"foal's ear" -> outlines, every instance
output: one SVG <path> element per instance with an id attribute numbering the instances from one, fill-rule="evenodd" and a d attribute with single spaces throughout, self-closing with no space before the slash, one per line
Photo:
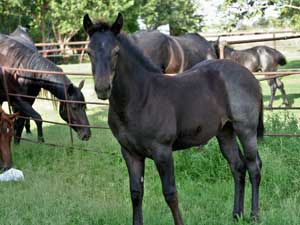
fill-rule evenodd
<path id="1" fill-rule="evenodd" d="M 14 121 L 19 115 L 18 111 L 17 113 L 11 114 L 8 116 L 10 120 Z"/>
<path id="2" fill-rule="evenodd" d="M 121 13 L 118 13 L 118 16 L 116 20 L 113 25 L 112 24 L 111 30 L 115 35 L 119 34 L 123 26 L 123 17 Z"/>
<path id="3" fill-rule="evenodd" d="M 93 25 L 93 23 L 90 18 L 88 14 L 86 14 L 83 19 L 83 25 L 85 32 L 89 34 L 89 31 L 90 29 Z"/>
<path id="4" fill-rule="evenodd" d="M 86 80 L 82 80 L 79 84 L 78 88 L 81 90 L 83 88 L 85 81 Z"/>

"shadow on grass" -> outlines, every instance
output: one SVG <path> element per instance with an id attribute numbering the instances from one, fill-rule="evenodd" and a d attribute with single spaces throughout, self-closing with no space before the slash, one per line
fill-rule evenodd
<path id="1" fill-rule="evenodd" d="M 300 68 L 300 60 L 290 60 L 292 61 L 287 61 L 289 62 L 285 65 L 280 67 L 280 69 L 293 69 Z"/>

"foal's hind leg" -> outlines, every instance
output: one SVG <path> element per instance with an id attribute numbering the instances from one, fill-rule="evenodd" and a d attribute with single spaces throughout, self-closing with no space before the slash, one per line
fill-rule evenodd
<path id="1" fill-rule="evenodd" d="M 261 173 L 262 163 L 259 156 L 258 152 L 257 141 L 257 137 L 256 128 L 252 129 L 246 126 L 240 125 L 236 125 L 235 128 L 236 132 L 243 147 L 244 151 L 244 155 L 246 163 L 247 169 L 249 173 L 250 180 L 252 189 L 252 201 L 251 216 L 254 220 L 258 219 L 259 213 L 259 187 L 261 179 Z"/>
<path id="2" fill-rule="evenodd" d="M 239 149 L 238 142 L 237 144 L 236 136 L 233 131 L 232 125 L 229 123 L 227 123 L 219 134 L 218 133 L 217 139 L 219 143 L 221 151 L 223 155 L 228 162 L 234 179 L 235 192 L 234 195 L 234 200 L 233 217 L 236 219 L 240 218 L 244 212 L 244 196 L 245 184 L 246 166 L 242 155 Z"/>
<path id="3" fill-rule="evenodd" d="M 289 106 L 289 104 L 287 96 L 285 91 L 283 82 L 278 78 L 275 79 L 276 84 L 280 91 L 283 99 L 283 105 L 288 106 Z"/>

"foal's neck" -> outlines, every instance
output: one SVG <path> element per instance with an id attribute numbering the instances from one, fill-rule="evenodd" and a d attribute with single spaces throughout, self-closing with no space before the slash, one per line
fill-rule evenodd
<path id="1" fill-rule="evenodd" d="M 161 72 L 145 57 L 141 51 L 128 40 L 126 36 L 121 36 L 119 39 L 121 47 L 113 83 L 112 95 L 112 99 L 119 104 L 126 105 L 130 100 L 135 99 L 142 99 L 145 95 L 147 93 L 150 82 L 149 81 L 155 77 L 161 75 Z"/>

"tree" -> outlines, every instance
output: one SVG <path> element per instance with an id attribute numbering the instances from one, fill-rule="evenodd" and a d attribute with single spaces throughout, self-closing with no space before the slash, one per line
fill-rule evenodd
<path id="1" fill-rule="evenodd" d="M 231 18 L 231 20 L 229 19 L 225 26 L 230 29 L 238 25 L 240 21 L 246 18 L 252 18 L 257 15 L 263 17 L 267 9 L 271 9 L 279 14 L 279 17 L 275 19 L 270 19 L 273 25 L 283 27 L 281 26 L 289 27 L 292 29 L 300 29 L 300 0 L 226 0 L 222 6 L 222 10 L 227 12 L 227 18 Z"/>
<path id="2" fill-rule="evenodd" d="M 272 5 L 275 6 L 275 7 L 280 13 L 279 19 L 280 23 L 281 26 L 286 25 L 284 26 L 288 26 L 293 29 L 298 30 L 300 29 L 300 2 L 299 0 L 295 1 L 291 0 L 272 0 L 274 1 L 269 1 L 271 6 Z"/>
<path id="3" fill-rule="evenodd" d="M 265 11 L 269 5 L 269 2 L 265 0 L 225 0 L 223 4 L 219 7 L 220 9 L 224 14 L 225 15 L 224 22 L 222 25 L 223 29 L 228 31 L 229 32 L 240 25 L 243 20 L 248 20 L 255 17 L 263 17 L 265 12 Z"/>
<path id="4" fill-rule="evenodd" d="M 23 23 L 27 23 L 30 21 L 30 17 L 28 16 L 25 17 L 21 15 L 27 15 L 27 8 L 23 6 L 22 1 L 23 0 L 1 0 L 0 3 L 0 22 L 1 20 L 0 32 L 3 33 L 7 34 L 11 32 L 16 29 L 17 25 Z"/>
<path id="5" fill-rule="evenodd" d="M 92 17 L 96 18 L 100 17 L 105 18 L 109 18 L 111 19 L 115 17 L 119 11 L 124 11 L 133 6 L 134 2 L 133 0 L 105 0 L 101 1 L 79 0 L 70 0 L 66 1 L 62 0 L 49 0 L 49 8 L 48 15 L 51 20 L 52 30 L 57 41 L 60 43 L 68 42 L 82 27 L 82 18 L 84 14 L 89 13 Z"/>
<path id="6" fill-rule="evenodd" d="M 196 6 L 192 0 L 147 0 L 141 8 L 141 17 L 146 25 L 148 29 L 157 29 L 160 25 L 164 25 L 169 24 L 170 28 L 170 33 L 174 35 L 178 35 L 183 33 L 200 31 L 202 26 L 201 21 L 202 23 L 202 17 L 196 14 Z"/>

